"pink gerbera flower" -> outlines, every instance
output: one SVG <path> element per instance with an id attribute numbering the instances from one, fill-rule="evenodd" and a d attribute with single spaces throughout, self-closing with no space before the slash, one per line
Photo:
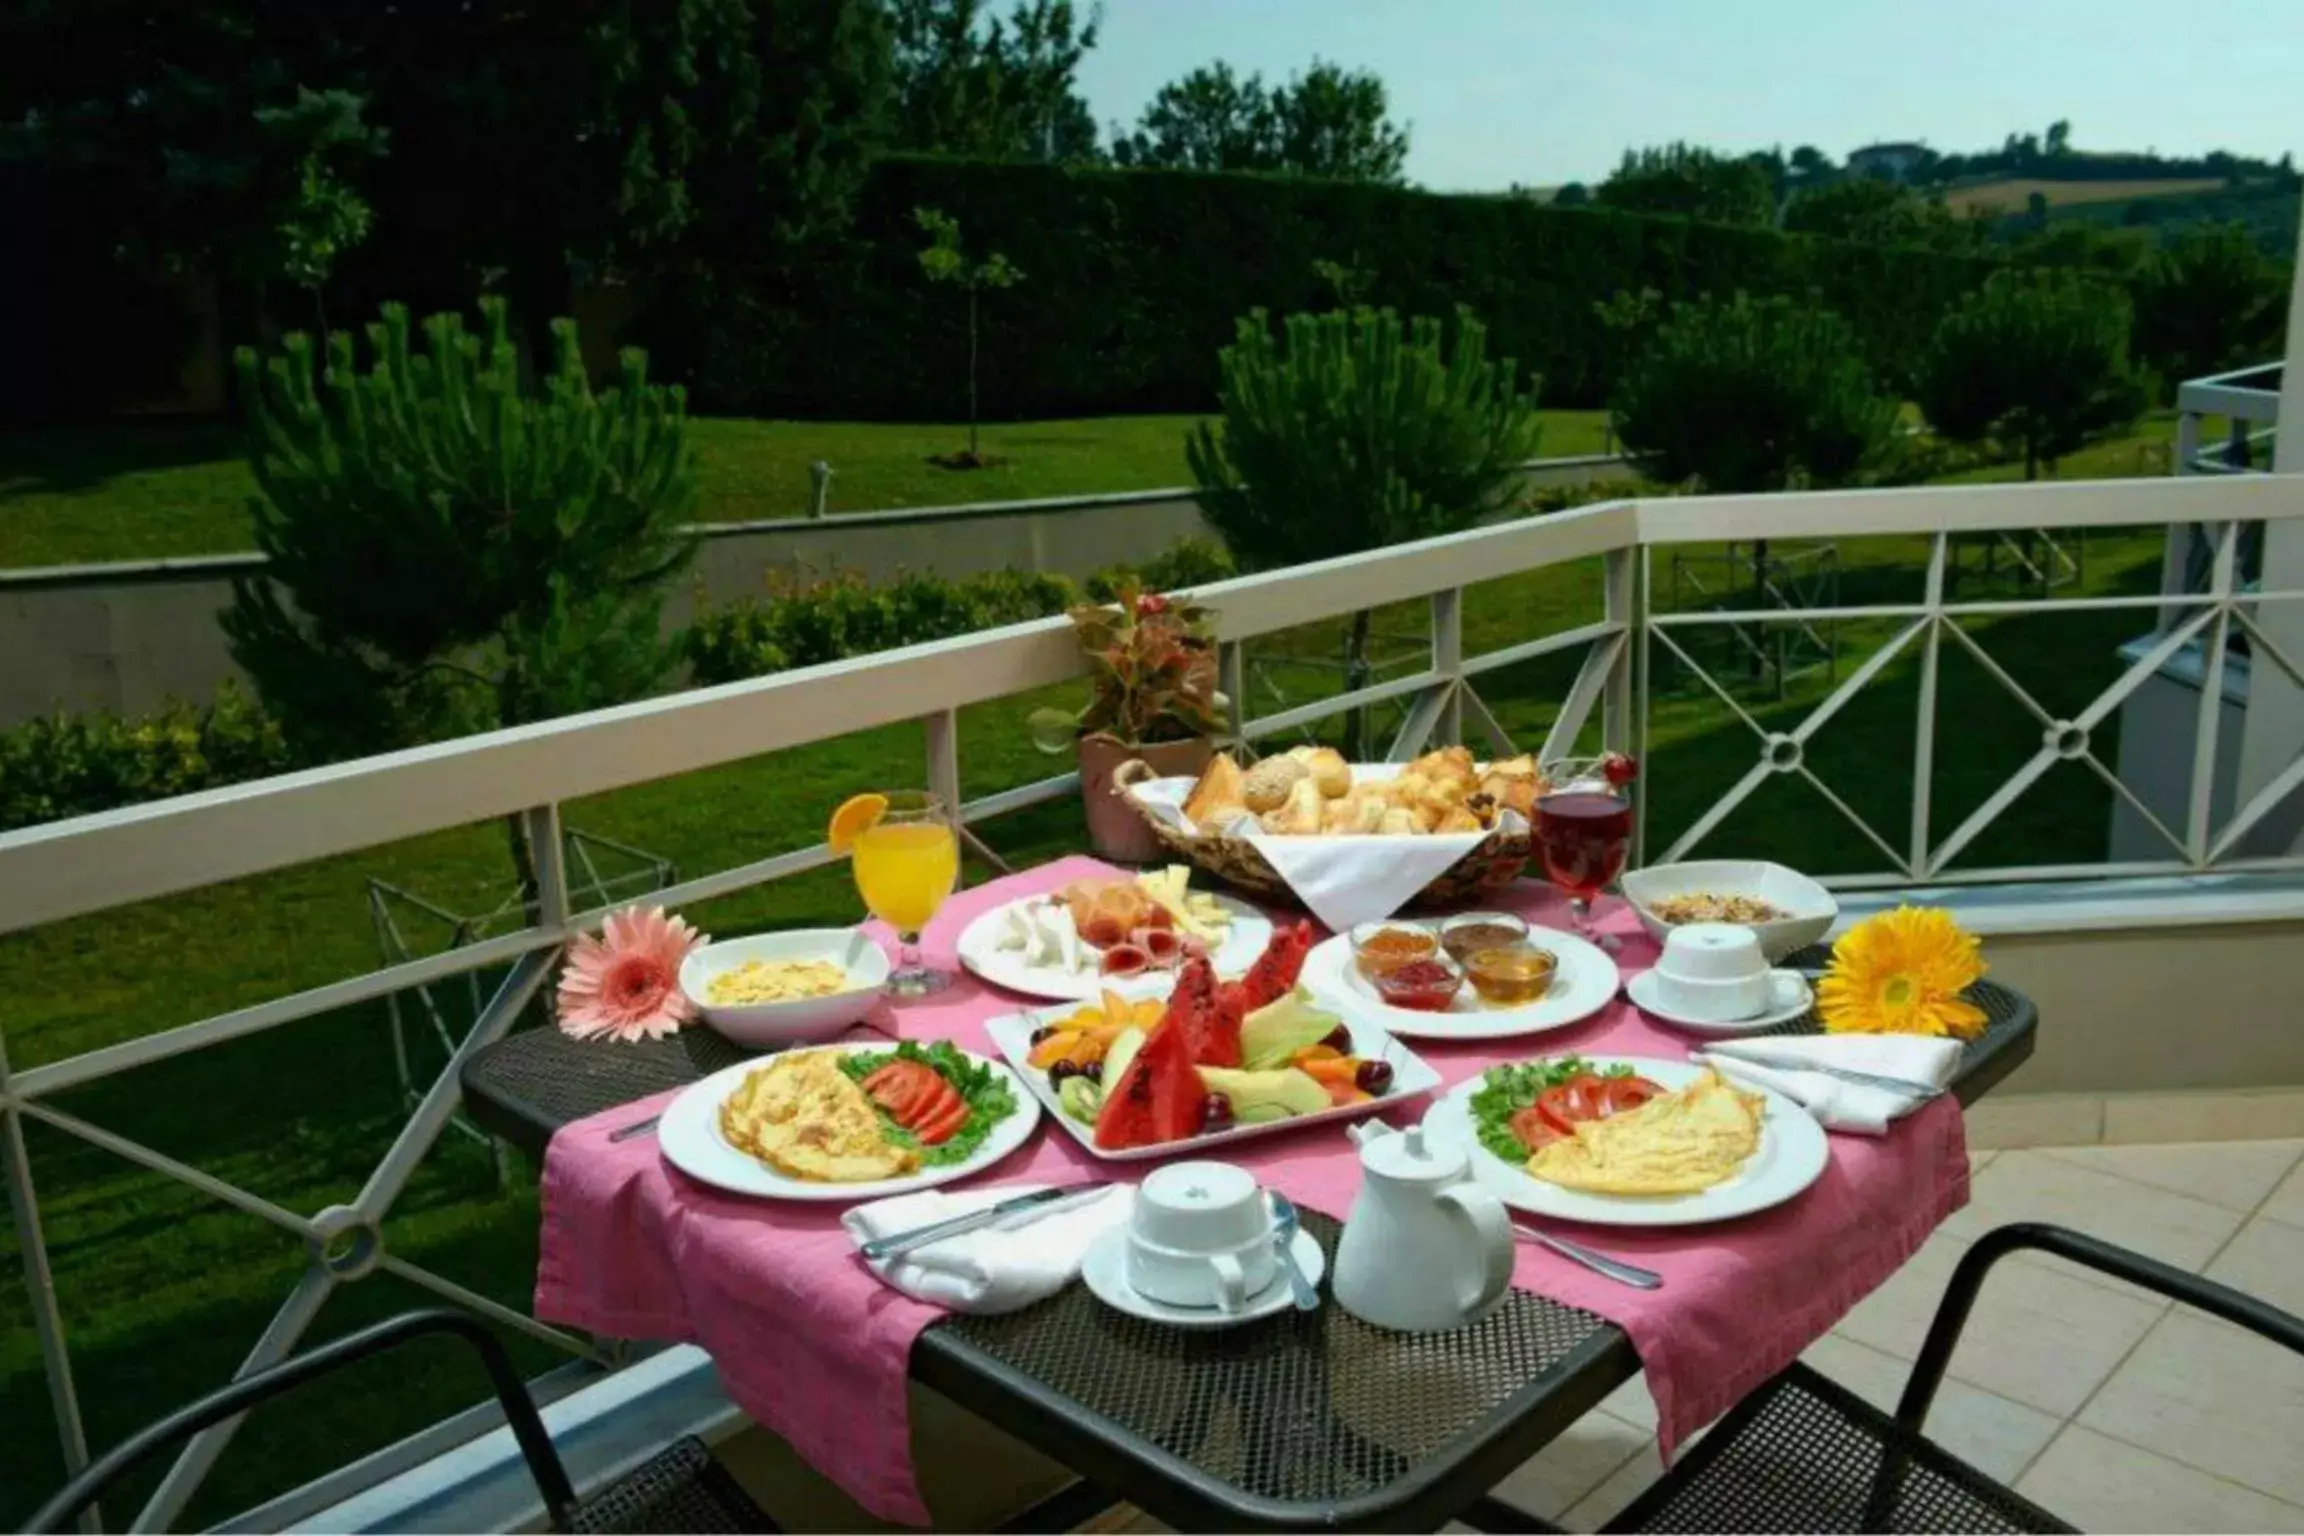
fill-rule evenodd
<path id="1" fill-rule="evenodd" d="M 679 967 L 688 952 L 708 940 L 679 917 L 668 917 L 661 908 L 630 908 L 608 915 L 601 936 L 581 935 L 576 939 L 558 983 L 558 1023 L 563 1032 L 580 1039 L 603 1037 L 629 1042 L 671 1034 L 693 1017 L 693 1006 L 678 986 Z"/>

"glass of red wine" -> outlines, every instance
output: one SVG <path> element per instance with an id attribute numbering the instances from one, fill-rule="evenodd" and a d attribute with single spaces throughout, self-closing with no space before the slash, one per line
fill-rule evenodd
<path id="1" fill-rule="evenodd" d="M 1547 878 L 1567 897 L 1576 933 L 1610 953 L 1620 950 L 1619 941 L 1594 929 L 1591 908 L 1604 889 L 1620 876 L 1629 852 L 1633 825 L 1630 786 L 1637 770 L 1631 759 L 1618 753 L 1599 757 L 1558 760 L 1541 765 L 1547 789 L 1536 801 L 1534 834 Z"/>

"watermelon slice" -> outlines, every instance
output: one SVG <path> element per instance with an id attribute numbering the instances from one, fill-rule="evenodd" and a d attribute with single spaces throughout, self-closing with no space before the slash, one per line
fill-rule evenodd
<path id="1" fill-rule="evenodd" d="M 1300 920 L 1292 925 L 1277 929 L 1264 951 L 1241 981 L 1230 986 L 1241 1002 L 1239 1012 L 1243 1016 L 1276 1001 L 1293 989 L 1315 940 L 1315 932 L 1310 921 Z"/>
<path id="2" fill-rule="evenodd" d="M 1205 1089 L 1193 1065 L 1183 1019 L 1172 1008 L 1129 1062 L 1118 1080 L 1107 1088 L 1093 1131 L 1096 1146 L 1116 1150 L 1180 1141 L 1199 1132 Z"/>

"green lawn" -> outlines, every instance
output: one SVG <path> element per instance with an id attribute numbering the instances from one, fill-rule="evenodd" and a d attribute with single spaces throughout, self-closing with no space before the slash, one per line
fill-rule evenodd
<path id="1" fill-rule="evenodd" d="M 0 995 L 0 1021 L 13 1065 L 31 1066 L 370 969 L 380 961 L 365 905 L 366 881 L 383 878 L 457 909 L 485 908 L 510 878 L 500 829 L 480 824 L 0 939 L 0 974 L 36 980 Z M 27 1131 L 91 1437 L 100 1445 L 229 1375 L 293 1281 L 302 1259 L 293 1241 L 163 1179 L 34 1123 Z M 196 1164 L 294 1210 L 310 1212 L 355 1194 L 404 1119 L 382 1007 L 368 1006 L 234 1042 L 62 1095 L 59 1107 Z M 895 726 L 616 792 L 564 808 L 569 825 L 639 845 L 700 873 L 814 842 L 827 808 L 850 791 L 919 777 L 920 729 Z M 443 1353 L 257 1416 L 214 1475 L 196 1517 L 225 1515 L 474 1399 L 470 1377 Z M 417 1175 L 385 1233 L 391 1251 L 523 1309 L 533 1277 L 536 1207 L 527 1169 L 500 1188 L 485 1150 L 452 1134 Z M 1660 650 L 1644 788 L 1655 854 L 1753 761 L 1751 733 Z M 1897 847 L 1908 834 L 1917 651 L 1888 668 L 1812 745 L 1811 766 Z M 1939 838 L 2038 744 L 2038 726 L 1961 652 L 1947 643 L 1932 833 Z M 1977 640 L 2053 710 L 2069 711 L 2115 675 L 2114 648 L 2143 626 L 2140 614 L 2115 611 L 1978 621 Z M 0 1420 L 20 1430 L 0 1442 L 0 1525 L 19 1519 L 57 1476 L 47 1403 L 21 1290 L 0 1284 Z M 1763 853 L 1828 873 L 1878 864 L 1878 853 L 1798 780 L 1775 779 L 1705 844 L 1705 853 Z M 2018 803 L 1972 862 L 2087 858 L 2102 852 L 2110 793 L 2082 769 L 2063 766 Z M 1474 654 L 1599 615 L 1599 561 L 1487 582 L 1467 594 L 1466 649 Z M 1752 686 L 1719 631 L 1688 644 L 1767 728 L 1790 726 L 1894 628 L 1889 624 L 1841 625 L 1832 662 L 1792 677 L 1781 695 Z M 1339 691 L 1342 620 L 1257 641 L 1250 707 L 1259 714 Z M 859 910 L 843 870 L 831 869 L 691 909 L 708 931 L 855 920 Z M 960 755 L 970 795 L 1024 782 L 1052 770 L 1026 743 L 1024 715 L 1069 687 L 967 710 Z M 1485 675 L 1479 691 L 1524 746 L 1540 742 L 1577 665 L 1561 656 Z M 1917 591 L 1924 540 L 1838 539 L 1841 603 L 1885 600 Z M 2147 591 L 2157 574 L 2160 529 L 2092 533 L 2082 554 L 2086 592 Z M 1023 864 L 1076 845 L 1078 807 L 1065 803 L 1016 814 L 985 830 L 996 848 Z M 400 1281 L 366 1280 L 332 1299 L 312 1337 L 326 1337 L 417 1300 Z M 2142 472 L 2152 449 L 2134 442 L 2103 446 L 2060 466 L 2069 475 Z M 1701 546 L 1656 555 L 1658 600 L 1672 603 L 1674 555 L 1718 585 L 1720 550 Z M 1382 610 L 1375 627 L 1403 652 L 1426 630 L 1424 604 Z M 12 1230 L 0 1234 L 0 1271 L 15 1273 Z"/>
<path id="2" fill-rule="evenodd" d="M 963 472 L 937 467 L 929 459 L 966 446 L 965 426 L 700 419 L 693 425 L 700 470 L 699 521 L 738 521 L 801 515 L 808 509 L 811 462 L 824 459 L 835 469 L 829 504 L 836 511 L 860 511 L 1161 488 L 1189 483 L 1182 442 L 1197 416 L 1140 416 L 987 425 L 981 450 L 1006 462 Z M 234 429 L 221 422 L 48 429 L 0 433 L 0 568 L 226 553 L 250 548 L 247 502 L 252 490 Z M 1605 415 L 1597 411 L 1547 411 L 1543 453 L 1555 457 L 1601 451 Z"/>

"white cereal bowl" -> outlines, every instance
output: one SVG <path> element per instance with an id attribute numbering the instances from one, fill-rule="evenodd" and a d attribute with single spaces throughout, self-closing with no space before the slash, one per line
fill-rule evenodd
<path id="1" fill-rule="evenodd" d="M 1673 926 L 1654 914 L 1653 904 L 1673 896 L 1696 893 L 1753 896 L 1790 915 L 1776 921 L 1745 924 L 1757 935 L 1766 958 L 1774 964 L 1790 953 L 1822 940 L 1839 914 L 1837 900 L 1820 883 L 1785 866 L 1758 860 L 1703 860 L 1656 866 L 1624 873 L 1619 885 L 1651 937 L 1661 946 Z"/>
<path id="2" fill-rule="evenodd" d="M 682 961 L 680 987 L 712 1028 L 739 1044 L 765 1050 L 829 1040 L 866 1017 L 880 999 L 892 966 L 885 950 L 855 929 L 803 929 L 758 934 L 699 947 Z M 713 977 L 751 961 L 826 959 L 845 968 L 850 984 L 846 990 L 822 996 L 765 1004 L 713 1004 L 707 990 Z"/>

